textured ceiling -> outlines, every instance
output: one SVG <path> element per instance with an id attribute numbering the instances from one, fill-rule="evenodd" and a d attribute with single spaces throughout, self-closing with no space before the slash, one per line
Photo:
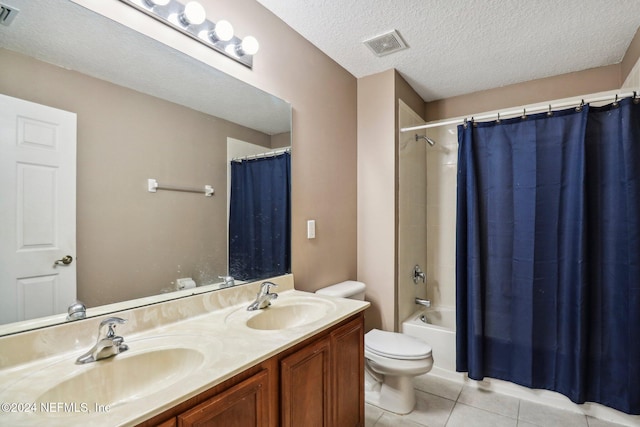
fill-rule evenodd
<path id="1" fill-rule="evenodd" d="M 290 108 L 289 104 L 143 35 L 73 3 L 67 0 L 0 0 L 18 9 L 19 13 L 10 26 L 0 25 L 0 46 L 68 69 L 74 70 L 151 95 L 270 134 L 276 134 L 290 130 Z"/>
<path id="2" fill-rule="evenodd" d="M 395 68 L 426 101 L 444 98 L 535 79 L 617 63 L 621 61 L 640 23 L 640 0 L 524 0 L 518 1 L 481 0 L 257 0 L 357 78 Z M 381 58 L 374 56 L 362 41 L 394 29 L 398 30 L 410 48 Z"/>

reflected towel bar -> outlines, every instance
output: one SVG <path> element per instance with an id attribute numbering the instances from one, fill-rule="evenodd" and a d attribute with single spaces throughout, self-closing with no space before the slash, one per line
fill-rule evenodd
<path id="1" fill-rule="evenodd" d="M 185 192 L 202 193 L 207 197 L 211 197 L 214 193 L 213 187 L 209 185 L 205 185 L 204 188 L 184 187 L 176 186 L 162 185 L 158 184 L 157 179 L 148 179 L 148 191 L 154 193 L 158 190 L 164 190 Z"/>

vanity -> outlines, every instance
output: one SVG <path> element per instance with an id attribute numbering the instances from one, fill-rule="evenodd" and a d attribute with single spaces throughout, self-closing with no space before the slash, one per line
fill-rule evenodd
<path id="1" fill-rule="evenodd" d="M 364 426 L 363 356 L 364 312 L 368 302 L 328 297 L 294 290 L 292 274 L 273 278 L 278 296 L 267 309 L 251 311 L 246 310 L 260 289 L 260 282 L 196 295 L 42 329 L 0 337 L 0 401 L 3 405 L 0 420 L 13 425 L 153 426 L 172 426 L 212 425 L 229 426 Z M 117 334 L 123 337 L 129 349 L 111 358 L 78 365 L 75 360 L 95 344 L 99 323 L 110 315 L 125 319 L 127 324 L 117 325 Z"/>

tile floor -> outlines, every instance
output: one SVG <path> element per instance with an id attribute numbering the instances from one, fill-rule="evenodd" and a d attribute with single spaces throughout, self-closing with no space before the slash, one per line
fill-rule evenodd
<path id="1" fill-rule="evenodd" d="M 512 427 L 619 427 L 620 425 L 505 395 L 478 389 L 427 374 L 416 378 L 414 383 L 417 396 L 417 405 L 412 413 L 402 416 L 387 412 L 371 405 L 365 405 L 365 427 Z"/>

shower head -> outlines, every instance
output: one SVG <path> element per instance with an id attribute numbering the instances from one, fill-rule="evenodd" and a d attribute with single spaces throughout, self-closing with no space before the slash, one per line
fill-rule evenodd
<path id="1" fill-rule="evenodd" d="M 415 140 L 418 141 L 421 139 L 424 139 L 430 146 L 434 146 L 436 144 L 435 141 L 430 138 L 426 136 L 421 136 L 417 134 L 415 134 Z"/>

